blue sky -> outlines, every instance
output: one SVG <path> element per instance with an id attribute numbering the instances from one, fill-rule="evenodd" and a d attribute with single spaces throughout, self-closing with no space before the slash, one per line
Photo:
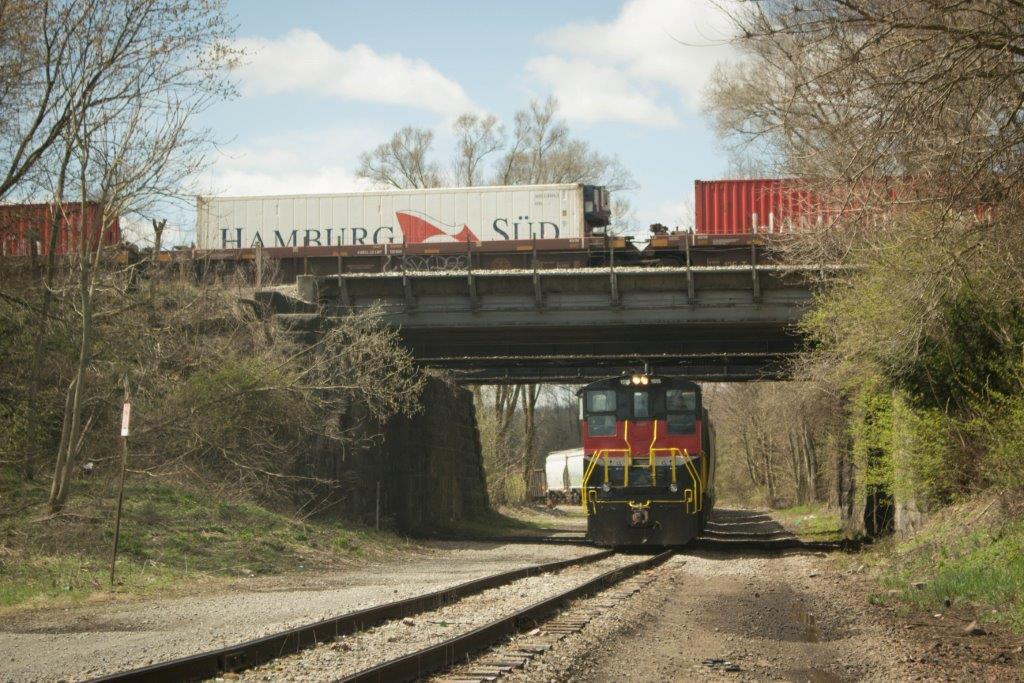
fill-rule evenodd
<path id="1" fill-rule="evenodd" d="M 198 189 L 205 194 L 253 194 L 350 191 L 363 188 L 354 176 L 358 154 L 386 140 L 393 131 L 408 124 L 435 130 L 437 158 L 446 163 L 451 154 L 450 122 L 465 110 L 493 113 L 506 122 L 532 99 L 555 94 L 572 132 L 605 154 L 619 156 L 641 186 L 629 196 L 640 225 L 657 220 L 670 223 L 689 220 L 694 179 L 720 177 L 725 169 L 724 157 L 700 109 L 703 84 L 716 61 L 729 58 L 729 48 L 721 43 L 727 29 L 709 0 L 559 0 L 488 3 L 459 0 L 354 2 L 235 0 L 228 5 L 237 22 L 239 42 L 247 51 L 246 63 L 237 74 L 241 97 L 217 105 L 203 116 L 223 145 Z M 183 218 L 179 240 L 190 240 L 188 220 Z"/>

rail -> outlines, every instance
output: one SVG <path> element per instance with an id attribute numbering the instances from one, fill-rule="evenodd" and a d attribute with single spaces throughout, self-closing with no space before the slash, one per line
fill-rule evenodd
<path id="1" fill-rule="evenodd" d="M 663 563 L 674 554 L 673 549 L 622 567 L 610 570 L 582 584 L 520 610 L 512 615 L 501 618 L 465 634 L 340 679 L 345 683 L 376 683 L 410 681 L 417 680 L 432 672 L 450 667 L 466 658 L 473 653 L 491 646 L 547 617 L 564 605 L 578 598 L 604 590 L 640 572 Z"/>
<path id="2" fill-rule="evenodd" d="M 93 679 L 91 683 L 166 682 L 212 678 L 226 672 L 237 672 L 333 639 L 339 636 L 365 629 L 389 620 L 402 618 L 434 609 L 457 600 L 525 577 L 563 569 L 574 565 L 591 563 L 613 556 L 613 550 L 594 553 L 583 557 L 529 566 L 474 580 L 429 593 L 342 615 L 235 645 L 141 668 L 112 674 Z"/>

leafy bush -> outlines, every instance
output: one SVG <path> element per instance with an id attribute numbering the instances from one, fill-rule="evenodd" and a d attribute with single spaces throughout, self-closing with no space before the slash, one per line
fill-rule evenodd
<path id="1" fill-rule="evenodd" d="M 975 422 L 975 428 L 986 448 L 983 459 L 985 476 L 989 482 L 999 487 L 1018 492 L 1024 491 L 1024 394 L 1016 393 L 1008 395 L 995 395 L 985 410 L 981 411 L 983 417 Z"/>
<path id="2" fill-rule="evenodd" d="M 337 451 L 366 435 L 352 414 L 368 415 L 374 426 L 395 414 L 417 411 L 423 378 L 395 333 L 375 310 L 351 316 L 309 346 L 297 344 L 239 299 L 243 293 L 236 287 L 157 277 L 139 288 L 127 274 L 118 287 L 104 288 L 98 296 L 93 345 L 83 412 L 84 435 L 73 467 L 77 473 L 87 461 L 107 475 L 117 467 L 119 413 L 126 379 L 132 399 L 131 467 L 155 475 L 199 480 L 214 488 L 277 503 L 305 503 L 324 492 L 317 474 L 307 468 L 309 455 L 325 449 Z M 30 313 L 41 295 L 22 274 L 24 307 L 0 298 L 0 332 L 0 368 L 0 462 L 21 463 L 27 444 L 33 444 L 39 471 L 52 472 L 75 344 L 72 324 L 63 325 L 63 310 L 55 309 L 57 319 L 43 328 L 41 390 L 29 406 L 29 366 L 40 321 Z M 35 414 L 41 434 L 29 437 L 28 417 Z"/>

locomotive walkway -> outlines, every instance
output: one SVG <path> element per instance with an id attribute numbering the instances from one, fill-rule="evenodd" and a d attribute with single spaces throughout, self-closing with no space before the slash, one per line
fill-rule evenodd
<path id="1" fill-rule="evenodd" d="M 297 332 L 314 334 L 349 313 L 379 307 L 423 365 L 447 369 L 465 383 L 565 382 L 584 381 L 651 363 L 656 370 L 681 372 L 696 380 L 729 381 L 785 378 L 787 358 L 799 350 L 803 342 L 796 325 L 812 300 L 809 276 L 824 274 L 819 266 L 756 264 L 722 266 L 432 271 L 299 276 L 299 301 L 289 300 L 277 293 L 260 292 L 261 298 L 272 305 L 279 321 Z"/>

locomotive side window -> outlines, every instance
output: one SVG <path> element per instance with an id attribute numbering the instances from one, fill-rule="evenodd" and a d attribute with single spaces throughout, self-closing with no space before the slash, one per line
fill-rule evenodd
<path id="1" fill-rule="evenodd" d="M 684 390 L 666 390 L 667 425 L 669 434 L 694 434 L 696 423 L 697 399 L 696 392 Z"/>
<path id="2" fill-rule="evenodd" d="M 646 391 L 633 392 L 633 419 L 650 419 L 650 405 L 649 396 Z"/>
<path id="3" fill-rule="evenodd" d="M 586 392 L 586 409 L 588 413 L 599 412 L 610 412 L 614 413 L 616 410 L 616 390 L 593 390 Z"/>

